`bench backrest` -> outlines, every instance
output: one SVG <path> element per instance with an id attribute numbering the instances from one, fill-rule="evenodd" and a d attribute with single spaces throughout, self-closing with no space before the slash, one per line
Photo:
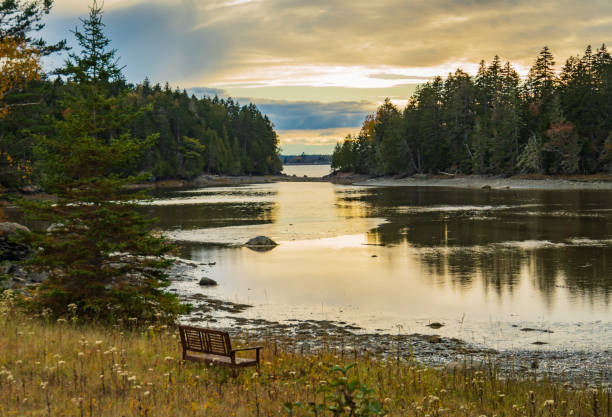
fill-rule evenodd
<path id="1" fill-rule="evenodd" d="M 225 356 L 231 356 L 231 345 L 229 335 L 227 332 L 190 326 L 179 325 L 179 329 L 182 345 L 184 351 L 188 350 L 192 351 Z"/>

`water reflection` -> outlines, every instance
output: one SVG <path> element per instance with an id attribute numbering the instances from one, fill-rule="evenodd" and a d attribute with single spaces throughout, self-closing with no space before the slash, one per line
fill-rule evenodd
<path id="1" fill-rule="evenodd" d="M 204 290 L 210 295 L 254 305 L 244 315 L 276 320 L 301 318 L 342 320 L 372 330 L 381 328 L 391 332 L 398 323 L 408 331 L 429 332 L 425 325 L 431 320 L 446 322 L 446 326 L 435 332 L 477 341 L 487 340 L 494 348 L 528 344 L 542 335 L 521 333 L 516 327 L 551 327 L 555 333 L 546 335 L 551 347 L 612 347 L 610 300 L 612 289 L 612 193 L 599 191 L 555 191 L 471 190 L 432 188 L 385 188 L 342 186 L 325 183 L 295 182 L 166 192 L 155 195 L 153 201 L 140 209 L 160 219 L 159 227 L 182 244 L 184 257 L 206 264 L 204 273 L 219 282 L 219 286 Z M 257 252 L 238 246 L 256 235 L 266 235 L 281 244 L 272 251 Z M 178 284 L 182 291 L 202 292 L 195 280 Z"/>
<path id="2" fill-rule="evenodd" d="M 508 191 L 491 192 L 462 190 L 399 189 L 388 188 L 373 190 L 350 199 L 365 202 L 369 215 L 385 216 L 390 221 L 368 232 L 368 241 L 386 245 L 407 245 L 417 248 L 416 256 L 427 269 L 427 275 L 438 282 L 469 288 L 475 279 L 483 280 L 486 289 L 498 292 L 511 291 L 523 277 L 530 280 L 549 306 L 558 288 L 566 288 L 575 296 L 600 301 L 608 305 L 612 288 L 612 237 L 611 214 L 608 209 L 611 195 L 607 192 L 580 191 L 576 192 Z"/>

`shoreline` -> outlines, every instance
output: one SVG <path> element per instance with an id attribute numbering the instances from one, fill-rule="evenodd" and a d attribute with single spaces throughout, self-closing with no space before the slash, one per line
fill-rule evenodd
<path id="1" fill-rule="evenodd" d="M 369 331 L 353 323 L 333 320 L 301 319 L 292 318 L 280 321 L 260 316 L 247 317 L 243 314 L 254 306 L 209 295 L 205 286 L 195 293 L 182 291 L 180 282 L 197 281 L 196 270 L 208 265 L 179 258 L 171 269 L 171 281 L 180 285 L 170 287 L 172 292 L 178 295 L 182 301 L 192 304 L 194 308 L 190 314 L 181 317 L 180 321 L 193 325 L 220 329 L 236 336 L 244 334 L 266 335 L 280 341 L 294 352 L 315 353 L 322 348 L 331 349 L 341 356 L 366 355 L 387 359 L 396 358 L 399 352 L 401 357 L 409 356 L 426 366 L 443 368 L 450 372 L 467 360 L 476 368 L 485 363 L 494 363 L 503 375 L 511 375 L 516 372 L 534 372 L 559 380 L 568 380 L 575 383 L 588 381 L 596 385 L 601 384 L 612 386 L 612 366 L 609 362 L 611 352 L 607 350 L 587 349 L 552 348 L 545 346 L 541 348 L 528 348 L 498 349 L 438 333 L 432 334 L 400 331 L 396 334 L 385 331 Z"/>
<path id="2" fill-rule="evenodd" d="M 411 177 L 399 178 L 388 177 L 366 178 L 359 177 L 352 181 L 350 176 L 346 176 L 352 185 L 361 186 L 388 187 L 442 187 L 464 189 L 501 190 L 531 190 L 554 191 L 577 190 L 593 190 L 612 191 L 612 175 L 580 176 L 569 177 L 535 176 L 517 176 L 505 178 L 504 177 L 471 175 L 467 176 L 416 175 Z"/>

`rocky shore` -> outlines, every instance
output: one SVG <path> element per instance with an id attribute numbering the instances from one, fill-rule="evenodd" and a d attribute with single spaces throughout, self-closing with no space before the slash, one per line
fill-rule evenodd
<path id="1" fill-rule="evenodd" d="M 494 366 L 503 374 L 526 373 L 535 377 L 549 377 L 577 384 L 601 385 L 612 386 L 612 352 L 608 350 L 595 350 L 591 351 L 518 349 L 501 351 L 437 334 L 404 333 L 401 328 L 395 333 L 366 331 L 354 323 L 340 321 L 291 319 L 282 321 L 274 321 L 261 317 L 249 317 L 248 312 L 252 306 L 216 298 L 209 294 L 208 286 L 200 286 L 201 290 L 197 292 L 183 291 L 180 283 L 202 280 L 198 273 L 211 265 L 178 259 L 168 272 L 172 283 L 170 290 L 174 292 L 184 301 L 193 305 L 193 312 L 180 320 L 208 327 L 221 328 L 241 337 L 247 334 L 252 338 L 275 342 L 290 350 L 307 353 L 315 352 L 319 349 L 329 349 L 344 357 L 368 355 L 387 360 L 414 360 L 429 366 L 442 367 L 448 370 L 466 366 L 482 368 Z M 18 262 L 26 256 L 25 248 L 16 243 L 9 243 L 9 237 L 26 230 L 18 224 L 3 223 L 0 235 L 0 244 L 4 258 L 0 264 L 0 290 L 9 288 L 16 289 L 38 284 L 45 279 L 44 274 L 27 273 Z M 433 322 L 428 325 L 431 329 L 442 328 L 442 324 Z M 523 329 L 527 331 L 540 331 L 537 329 Z"/>
<path id="2" fill-rule="evenodd" d="M 275 321 L 260 317 L 248 317 L 249 305 L 215 298 L 209 295 L 205 287 L 198 293 L 182 293 L 180 284 L 171 288 L 182 300 L 194 306 L 192 313 L 182 318 L 183 322 L 226 330 L 235 336 L 275 343 L 287 350 L 303 353 L 312 353 L 322 349 L 334 351 L 343 358 L 354 356 L 368 355 L 387 360 L 414 360 L 425 365 L 444 368 L 450 371 L 464 367 L 489 369 L 492 365 L 504 375 L 532 375 L 536 378 L 547 377 L 577 385 L 587 384 L 612 386 L 612 351 L 589 351 L 516 349 L 499 351 L 488 347 L 434 334 L 404 333 L 400 328 L 396 334 L 385 332 L 369 332 L 353 323 L 327 320 L 307 320 L 293 319 L 282 321 Z M 191 272 L 207 265 L 179 259 L 171 269 L 171 276 L 175 283 L 198 280 Z M 435 323 L 430 323 L 429 328 L 436 328 Z"/>
<path id="3" fill-rule="evenodd" d="M 380 187 L 441 187 L 492 190 L 612 190 L 612 175 L 570 176 L 550 176 L 528 175 L 509 177 L 503 177 L 468 175 L 416 175 L 408 177 L 380 177 L 374 178 L 351 174 L 338 174 L 326 178 L 335 183 Z"/>

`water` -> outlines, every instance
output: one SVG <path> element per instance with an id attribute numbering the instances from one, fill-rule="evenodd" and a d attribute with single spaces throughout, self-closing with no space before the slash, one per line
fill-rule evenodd
<path id="1" fill-rule="evenodd" d="M 608 191 L 558 191 L 468 190 L 419 187 L 383 188 L 333 185 L 329 183 L 308 182 L 304 183 L 282 183 L 171 192 L 159 196 L 145 209 L 161 219 L 161 226 L 171 238 L 183 242 L 183 257 L 207 264 L 203 273 L 219 282 L 218 288 L 202 289 L 196 282 L 180 283 L 180 290 L 253 305 L 242 316 L 272 320 L 315 319 L 346 321 L 369 331 L 396 331 L 399 324 L 404 332 L 435 333 L 480 343 L 497 349 L 537 347 L 532 342 L 547 342 L 543 349 L 611 349 L 612 343 L 610 308 L 612 289 L 612 194 Z M 264 253 L 237 246 L 258 235 L 267 235 L 280 245 Z M 434 331 L 425 325 L 438 320 L 446 326 Z M 554 333 L 521 332 L 525 328 L 548 329 Z"/>
<path id="2" fill-rule="evenodd" d="M 288 175 L 294 175 L 298 177 L 314 177 L 312 178 L 321 177 L 328 175 L 331 171 L 331 165 L 283 165 L 283 172 Z"/>

